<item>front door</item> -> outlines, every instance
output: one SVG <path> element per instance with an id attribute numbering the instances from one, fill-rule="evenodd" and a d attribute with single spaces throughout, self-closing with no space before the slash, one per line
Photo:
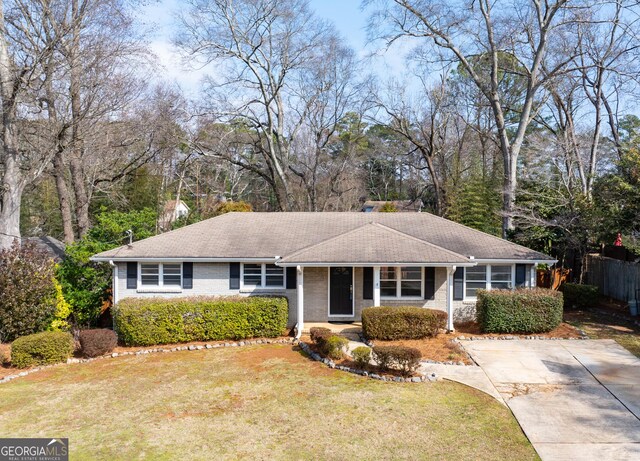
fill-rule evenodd
<path id="1" fill-rule="evenodd" d="M 329 316 L 353 316 L 353 268 L 349 267 L 330 267 L 330 285 Z"/>

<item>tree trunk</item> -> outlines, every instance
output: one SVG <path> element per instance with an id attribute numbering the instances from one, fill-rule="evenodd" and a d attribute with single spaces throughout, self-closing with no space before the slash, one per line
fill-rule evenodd
<path id="1" fill-rule="evenodd" d="M 4 127 L 5 132 L 3 138 L 3 154 L 5 166 L 2 184 L 2 191 L 0 205 L 0 249 L 5 249 L 10 247 L 15 239 L 20 239 L 20 212 L 22 195 L 24 188 L 24 184 L 17 160 L 17 153 L 15 149 L 11 147 L 12 142 L 9 138 L 13 136 L 10 132 L 12 128 L 5 125 Z"/>
<path id="2" fill-rule="evenodd" d="M 0 198 L 0 249 L 9 248 L 15 239 L 20 239 L 20 214 L 22 194 L 25 186 L 24 175 L 20 168 L 17 138 L 15 131 L 15 121 L 16 109 L 14 68 L 9 55 L 4 16 L 4 2 L 0 0 L 0 94 L 2 98 L 2 143 L 0 157 L 4 166 L 1 185 Z"/>
<path id="3" fill-rule="evenodd" d="M 86 188 L 82 161 L 83 149 L 80 131 L 81 111 L 81 97 L 80 93 L 81 67 L 79 52 L 80 44 L 80 26 L 78 6 L 78 0 L 72 0 L 72 16 L 74 23 L 72 41 L 68 58 L 70 62 L 70 89 L 72 120 L 72 134 L 71 139 L 72 153 L 70 161 L 70 168 L 75 200 L 75 205 L 78 234 L 80 238 L 84 237 L 90 228 L 89 215 L 89 199 Z"/>
<path id="4" fill-rule="evenodd" d="M 64 236 L 64 242 L 68 244 L 74 242 L 75 238 L 73 226 L 72 214 L 69 191 L 67 185 L 65 177 L 65 171 L 64 152 L 58 149 L 53 159 L 53 174 L 55 181 L 59 204 L 62 220 Z"/>

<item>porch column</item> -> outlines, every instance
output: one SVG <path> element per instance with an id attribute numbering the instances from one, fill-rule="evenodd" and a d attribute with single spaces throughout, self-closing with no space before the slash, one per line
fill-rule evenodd
<path id="1" fill-rule="evenodd" d="M 374 307 L 380 307 L 380 267 L 373 267 L 373 303 Z"/>
<path id="2" fill-rule="evenodd" d="M 447 267 L 447 325 L 447 329 L 450 333 L 454 331 L 453 316 L 453 279 L 456 268 L 455 266 L 451 267 Z"/>
<path id="3" fill-rule="evenodd" d="M 304 314 L 303 316 L 304 308 L 303 271 L 303 267 L 297 266 L 297 304 L 297 324 L 296 339 L 299 339 L 301 337 L 304 327 Z"/>
<path id="4" fill-rule="evenodd" d="M 530 274 L 530 288 L 535 288 L 537 283 L 537 273 L 536 269 L 537 265 L 535 264 L 531 267 Z"/>

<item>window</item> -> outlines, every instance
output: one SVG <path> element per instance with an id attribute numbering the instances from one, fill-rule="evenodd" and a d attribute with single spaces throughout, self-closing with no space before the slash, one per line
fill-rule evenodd
<path id="1" fill-rule="evenodd" d="M 418 298 L 422 297 L 423 278 L 423 269 L 419 267 L 381 267 L 380 276 L 380 291 L 381 297 L 392 298 Z"/>
<path id="2" fill-rule="evenodd" d="M 511 289 L 513 285 L 512 284 L 512 266 L 497 266 L 491 265 L 491 289 Z"/>
<path id="3" fill-rule="evenodd" d="M 181 287 L 182 283 L 182 263 L 164 263 L 160 264 L 156 263 L 140 263 L 140 285 L 143 287 Z"/>
<path id="4" fill-rule="evenodd" d="M 513 265 L 479 265 L 466 268 L 465 273 L 465 298 L 473 298 L 477 297 L 477 290 L 482 289 L 513 289 Z"/>
<path id="5" fill-rule="evenodd" d="M 159 264 L 141 264 L 141 284 L 144 286 L 159 286 Z"/>
<path id="6" fill-rule="evenodd" d="M 271 264 L 243 264 L 243 276 L 242 278 L 244 287 L 255 288 L 284 288 L 285 284 L 285 275 L 284 268 Z"/>
<path id="7" fill-rule="evenodd" d="M 163 284 L 166 286 L 181 286 L 181 264 L 177 263 L 178 264 L 163 264 Z"/>
<path id="8" fill-rule="evenodd" d="M 487 289 L 487 266 L 478 266 L 470 267 L 466 268 L 466 276 L 465 297 L 476 297 L 478 289 Z"/>
<path id="9" fill-rule="evenodd" d="M 381 267 L 380 274 L 380 289 L 381 297 L 397 297 L 397 284 L 396 267 Z"/>

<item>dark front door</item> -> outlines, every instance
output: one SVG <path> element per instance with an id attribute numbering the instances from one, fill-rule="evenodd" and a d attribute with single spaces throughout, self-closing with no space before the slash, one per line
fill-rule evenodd
<path id="1" fill-rule="evenodd" d="M 353 316 L 353 280 L 352 273 L 353 269 L 350 267 L 330 267 L 330 303 L 329 312 L 331 316 Z"/>

